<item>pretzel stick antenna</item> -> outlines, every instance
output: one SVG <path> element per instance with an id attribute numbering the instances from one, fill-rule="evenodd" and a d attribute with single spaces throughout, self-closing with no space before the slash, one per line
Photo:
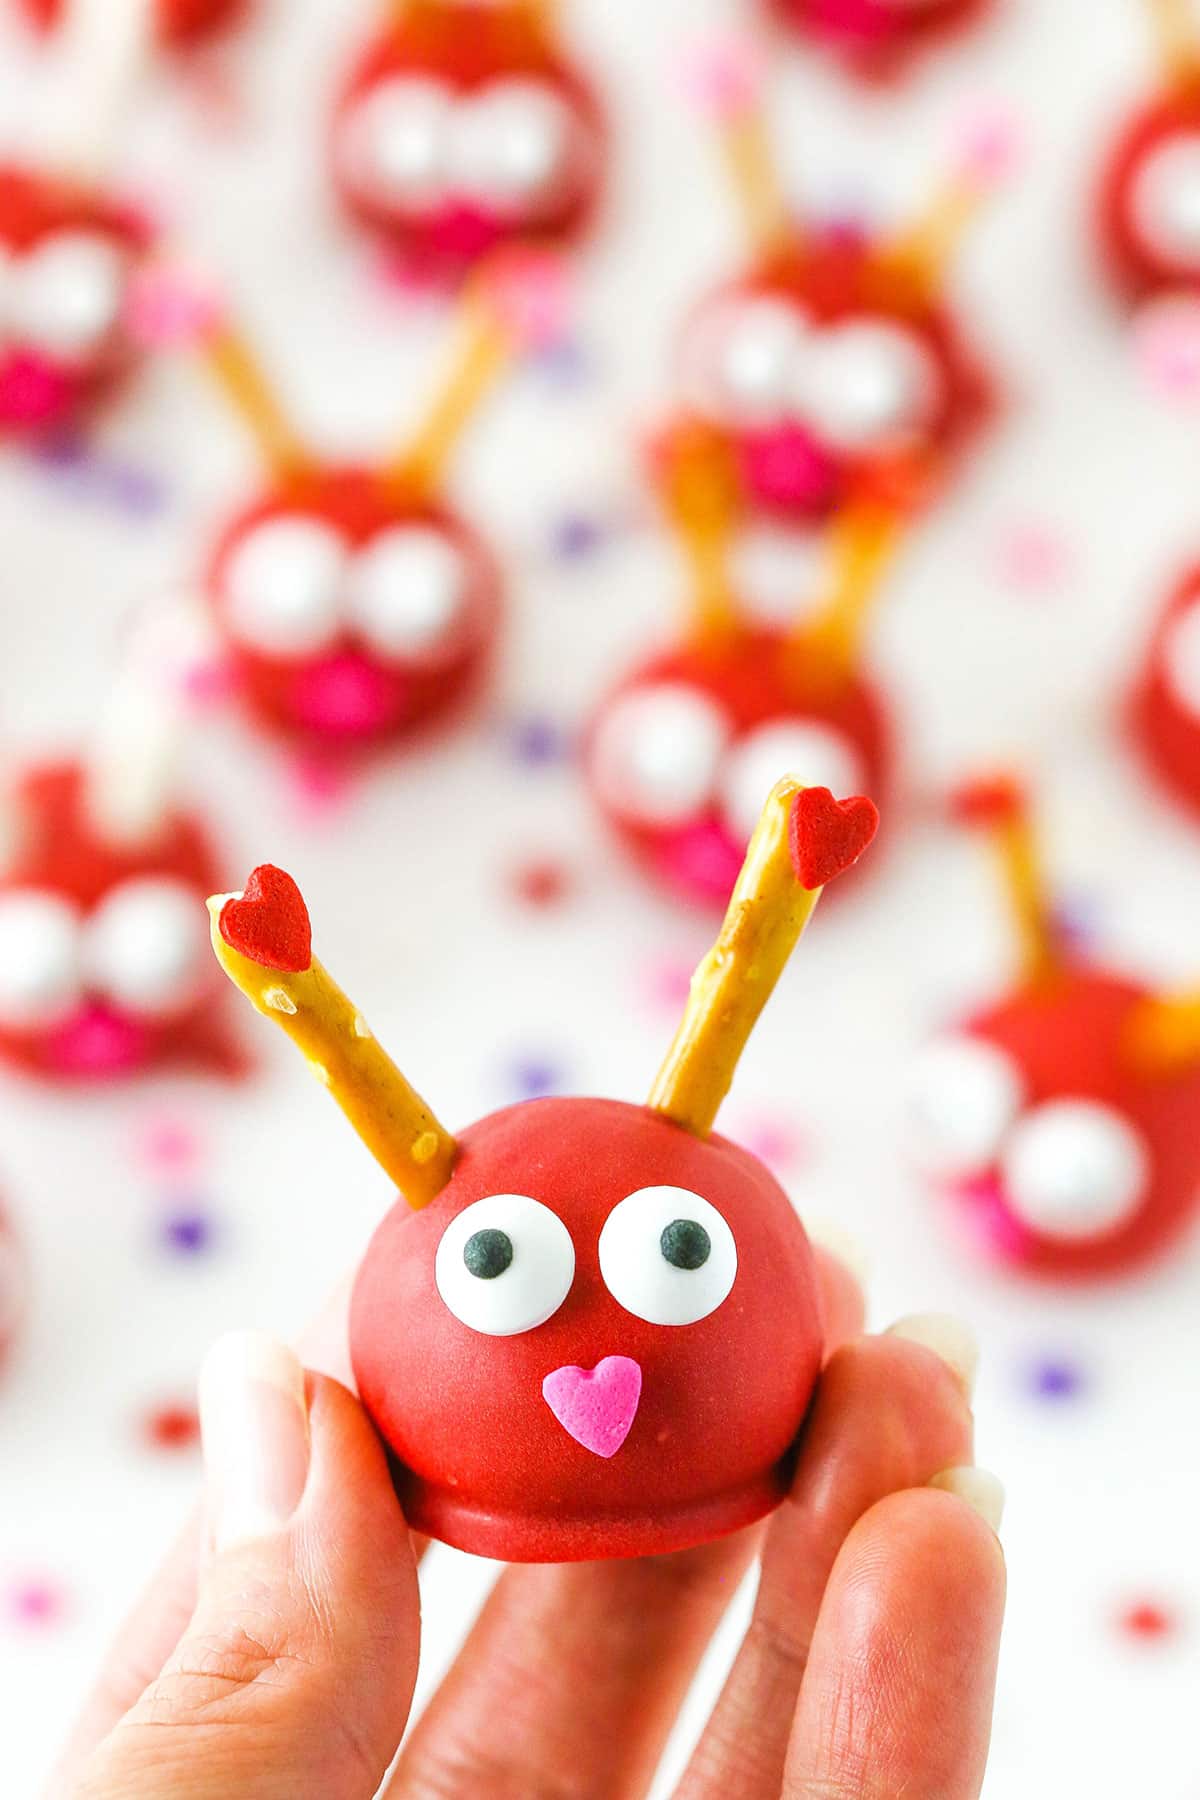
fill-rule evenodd
<path id="1" fill-rule="evenodd" d="M 796 878 L 789 849 L 789 824 L 792 805 L 804 784 L 789 776 L 776 783 L 757 825 L 717 941 L 695 971 L 681 1024 L 651 1089 L 648 1106 L 701 1138 L 709 1136 L 746 1044 L 816 906 L 822 889 L 806 890 Z"/>
<path id="2" fill-rule="evenodd" d="M 729 553 L 735 501 L 724 447 L 705 435 L 690 434 L 667 446 L 666 506 L 691 578 L 689 595 L 690 635 L 697 644 L 721 643 L 737 629 L 738 607 L 730 570 Z"/>
<path id="3" fill-rule="evenodd" d="M 386 485 L 423 498 L 436 492 L 442 484 L 450 458 L 482 402 L 511 361 L 516 345 L 514 331 L 482 279 L 472 283 L 463 302 L 461 332 L 451 366 L 416 433 L 384 467 L 381 476 Z"/>
<path id="4" fill-rule="evenodd" d="M 808 688 L 836 692 L 848 681 L 860 659 L 864 634 L 870 613 L 903 536 L 904 520 L 897 509 L 870 505 L 849 506 L 835 518 L 830 531 L 831 571 L 829 596 L 814 615 L 801 619 L 790 636 L 799 679 Z"/>
<path id="5" fill-rule="evenodd" d="M 748 235 L 755 252 L 763 255 L 774 250 L 785 236 L 795 243 L 799 233 L 790 216 L 772 149 L 767 122 L 759 96 L 755 96 L 724 115 L 720 121 L 721 148 Z"/>
<path id="6" fill-rule="evenodd" d="M 200 337 L 199 347 L 206 365 L 234 411 L 249 429 L 268 469 L 282 481 L 299 476 L 312 466 L 312 457 L 295 430 L 261 362 L 243 331 L 219 308 Z"/>
<path id="7" fill-rule="evenodd" d="M 273 1020 L 298 1047 L 317 1078 L 327 1089 L 368 1150 L 414 1210 L 432 1203 L 448 1182 L 456 1156 L 455 1141 L 371 1033 L 358 1010 L 315 957 L 298 973 L 267 967 L 242 954 L 222 937 L 219 918 L 227 902 L 242 896 L 215 896 L 208 901 L 213 949 L 224 972 L 259 1012 Z"/>
<path id="8" fill-rule="evenodd" d="M 1177 993 L 1156 996 L 1143 1002 L 1136 1009 L 1130 1024 L 1129 1051 L 1138 1063 L 1152 1072 L 1167 1073 L 1196 1064 L 1200 1059 L 1200 991 L 1193 987 Z"/>
<path id="9" fill-rule="evenodd" d="M 1053 907 L 1026 793 L 1017 781 L 1003 778 L 969 785 L 959 797 L 959 810 L 968 821 L 987 827 L 1017 931 L 1022 976 L 1031 986 L 1045 981 L 1057 971 L 1061 961 L 1053 913 Z"/>
<path id="10" fill-rule="evenodd" d="M 1172 81 L 1185 83 L 1195 80 L 1200 73 L 1200 33 L 1189 0 L 1147 0 L 1147 7 L 1164 70 Z"/>
<path id="11" fill-rule="evenodd" d="M 1018 133 L 1013 121 L 1001 112 L 988 112 L 964 121 L 948 174 L 928 202 L 880 255 L 884 264 L 904 271 L 929 292 L 940 286 L 966 235 L 994 190 L 1009 176 L 1019 157 Z"/>

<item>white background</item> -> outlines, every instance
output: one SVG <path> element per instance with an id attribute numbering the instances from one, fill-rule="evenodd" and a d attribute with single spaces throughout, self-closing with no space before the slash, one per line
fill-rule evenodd
<path id="1" fill-rule="evenodd" d="M 1024 747 L 1034 767 L 1056 878 L 1114 954 L 1166 981 L 1200 976 L 1200 840 L 1150 793 L 1120 740 L 1115 713 L 1128 660 L 1176 563 L 1200 541 L 1194 506 L 1200 421 L 1150 395 L 1093 271 L 1088 240 L 1090 171 L 1105 128 L 1152 70 L 1136 0 L 1000 0 L 1001 20 L 885 101 L 857 97 L 815 63 L 780 54 L 770 84 L 777 141 L 791 188 L 897 213 L 928 190 L 962 110 L 980 96 L 1005 100 L 1025 134 L 1025 167 L 966 247 L 958 292 L 1001 374 L 1008 408 L 951 504 L 920 536 L 891 587 L 871 650 L 906 725 L 904 827 L 868 892 L 819 921 L 747 1056 L 725 1123 L 735 1135 L 779 1117 L 809 1146 L 785 1173 L 802 1210 L 838 1219 L 871 1247 L 873 1322 L 933 1306 L 967 1314 L 983 1339 L 978 1449 L 1007 1482 L 1011 1598 L 988 1792 L 991 1800 L 1200 1794 L 1194 1711 L 1199 1672 L 1200 1254 L 1194 1244 L 1138 1285 L 1083 1296 L 1023 1289 L 968 1260 L 905 1167 L 899 1129 L 904 1061 L 936 1022 L 1006 980 L 1010 943 L 980 850 L 937 825 L 930 798 L 973 759 Z M 576 1089 L 640 1098 L 674 1023 L 650 984 L 662 962 L 689 965 L 710 928 L 647 894 L 606 845 L 568 761 L 531 771 L 513 754 L 512 723 L 536 714 L 573 728 L 607 677 L 669 624 L 679 573 L 653 530 L 626 531 L 593 559 L 564 566 L 546 548 L 565 511 L 619 520 L 639 513 L 635 436 L 663 394 L 673 327 L 687 301 L 738 254 L 738 226 L 706 130 L 679 98 L 679 48 L 700 29 L 734 19 L 733 0 L 575 0 L 567 9 L 611 93 L 619 164 L 605 228 L 583 266 L 578 329 L 593 373 L 575 389 L 528 372 L 492 405 L 460 459 L 455 490 L 490 527 L 512 570 L 512 630 L 493 709 L 467 736 L 378 770 L 317 834 L 300 815 L 284 760 L 230 720 L 215 720 L 194 747 L 189 775 L 229 842 L 231 885 L 254 860 L 278 860 L 302 878 L 326 958 L 444 1117 L 456 1125 L 513 1096 L 515 1062 L 544 1058 Z M 105 1641 L 195 1488 L 195 1462 L 143 1448 L 137 1424 L 146 1407 L 187 1392 L 214 1334 L 237 1323 L 298 1329 L 388 1205 L 387 1185 L 283 1044 L 260 1033 L 261 1078 L 237 1092 L 182 1081 L 82 1099 L 2 1079 L 0 1171 L 32 1253 L 31 1318 L 0 1390 L 0 1675 L 4 1794 L 32 1794 Z M 384 297 L 322 185 L 322 125 L 331 71 L 368 22 L 371 8 L 307 0 L 274 8 L 219 60 L 238 96 L 237 118 L 215 125 L 187 83 L 157 71 L 120 138 L 119 166 L 225 274 L 306 429 L 330 449 L 385 446 L 416 412 L 444 324 Z M 73 743 L 93 715 L 130 606 L 192 570 L 207 530 L 255 474 L 246 441 L 195 375 L 177 365 L 150 374 L 97 435 L 95 456 L 149 470 L 169 492 L 162 514 L 140 521 L 16 453 L 0 459 L 0 725 L 6 751 Z M 166 1191 L 131 1148 L 163 1113 L 188 1121 L 205 1148 L 194 1183 L 222 1228 L 210 1257 L 169 1257 L 159 1242 Z M 437 1675 L 490 1575 L 489 1566 L 437 1551 L 430 1564 L 427 1675 Z M 46 92 L 22 39 L 0 38 L 0 117 L 11 143 L 23 142 Z M 1005 575 L 1006 546 L 1032 526 L 1063 542 L 1066 574 L 1043 592 L 1020 593 Z M 571 903 L 535 914 L 511 898 L 512 864 L 548 853 L 576 873 Z M 1180 1629 L 1158 1647 L 1129 1642 L 1112 1617 L 1143 1596 L 1176 1611 Z M 1029 1368 L 1052 1354 L 1087 1372 L 1081 1396 L 1052 1406 L 1031 1393 Z M 40 1629 L 15 1617 L 11 1596 L 37 1577 L 62 1598 Z M 731 1632 L 704 1673 L 711 1694 Z"/>

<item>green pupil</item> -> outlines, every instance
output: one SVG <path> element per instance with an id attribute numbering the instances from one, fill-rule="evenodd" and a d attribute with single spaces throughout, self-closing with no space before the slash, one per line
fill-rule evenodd
<path id="1" fill-rule="evenodd" d="M 668 1263 L 683 1270 L 696 1270 L 706 1263 L 711 1253 L 711 1241 L 708 1233 L 698 1221 L 684 1219 L 677 1219 L 668 1224 L 661 1233 L 660 1246 L 662 1255 Z"/>
<path id="2" fill-rule="evenodd" d="M 493 1228 L 485 1228 L 473 1234 L 464 1245 L 463 1260 L 469 1273 L 480 1280 L 491 1280 L 503 1274 L 511 1265 L 514 1253 L 511 1239 L 503 1231 Z"/>

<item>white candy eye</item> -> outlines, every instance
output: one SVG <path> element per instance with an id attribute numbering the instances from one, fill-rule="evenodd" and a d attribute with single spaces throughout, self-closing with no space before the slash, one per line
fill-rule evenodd
<path id="1" fill-rule="evenodd" d="M 1040 1105 L 1020 1121 L 1011 1134 L 1002 1159 L 1006 1199 L 1016 1217 L 1043 1236 L 1072 1241 L 1104 1235 L 1124 1224 L 1139 1208 L 1149 1181 L 1150 1157 L 1141 1135 L 1118 1113 L 1105 1105 L 1085 1100 L 1063 1100 Z"/>
<path id="2" fill-rule="evenodd" d="M 1163 670 L 1167 686 L 1180 707 L 1194 718 L 1200 719 L 1200 599 L 1178 614 L 1167 629 L 1162 648 Z"/>
<path id="3" fill-rule="evenodd" d="M 1149 153 L 1134 176 L 1129 202 L 1132 222 L 1145 243 L 1155 254 L 1184 265 L 1200 265 L 1200 134 L 1193 132 L 1176 134 Z"/>
<path id="4" fill-rule="evenodd" d="M 458 107 L 451 149 L 453 182 L 469 195 L 500 211 L 520 212 L 553 192 L 566 166 L 575 126 L 574 116 L 564 100 L 543 81 L 514 79 L 493 82 Z"/>
<path id="5" fill-rule="evenodd" d="M 65 897 L 33 888 L 12 890 L 0 896 L 0 1023 L 13 1030 L 48 1027 L 72 1013 L 82 996 L 81 960 L 81 924 L 79 912 Z"/>
<path id="6" fill-rule="evenodd" d="M 1024 1104 L 1025 1087 L 1018 1065 L 1002 1050 L 981 1038 L 961 1036 L 930 1044 L 917 1058 L 910 1080 L 909 1113 L 914 1153 L 929 1174 L 941 1179 L 961 1179 L 983 1172 L 996 1158 L 1006 1135 Z"/>
<path id="7" fill-rule="evenodd" d="M 403 526 L 379 532 L 353 560 L 347 583 L 347 616 L 377 652 L 386 657 L 421 659 L 434 654 L 462 610 L 468 579 L 464 555 L 444 533 L 428 526 Z"/>
<path id="8" fill-rule="evenodd" d="M 863 450 L 909 439 L 926 427 L 936 408 L 941 394 L 941 374 L 930 352 L 912 332 L 880 319 L 861 319 L 825 329 L 817 337 L 800 376 L 799 404 L 827 442 L 844 450 Z"/>
<path id="9" fill-rule="evenodd" d="M 63 230 L 44 239 L 14 261 L 10 272 L 7 314 L 10 334 L 65 360 L 82 359 L 102 347 L 119 322 L 128 271 L 126 256 L 117 244 L 96 232 Z"/>
<path id="10" fill-rule="evenodd" d="M 303 658 L 329 646 L 340 629 L 340 601 L 347 556 L 345 541 L 331 526 L 312 516 L 296 514 L 274 517 L 250 529 L 231 551 L 222 579 L 228 600 L 228 620 L 236 636 L 257 650 L 290 659 Z"/>
<path id="11" fill-rule="evenodd" d="M 733 1234 L 722 1215 L 703 1197 L 683 1187 L 657 1186 L 638 1190 L 619 1202 L 606 1219 L 599 1238 L 599 1264 L 605 1284 L 620 1305 L 635 1316 L 655 1325 L 686 1326 L 711 1314 L 724 1302 L 733 1286 L 737 1271 L 737 1251 Z"/>
<path id="12" fill-rule="evenodd" d="M 412 212 L 433 211 L 443 199 L 449 150 L 450 124 L 454 103 L 450 90 L 430 78 L 397 75 L 377 84 L 349 110 L 341 128 L 341 153 L 348 180 L 382 202 Z"/>
<path id="13" fill-rule="evenodd" d="M 777 422 L 790 410 L 799 368 L 804 360 L 808 332 L 804 315 L 790 302 L 765 296 L 719 305 L 698 318 L 684 345 L 682 379 L 691 400 L 719 421 L 738 426 L 768 426 Z"/>
<path id="14" fill-rule="evenodd" d="M 96 988 L 128 1010 L 154 1017 L 180 1012 L 194 1001 L 207 980 L 207 924 L 200 896 L 180 881 L 165 876 L 128 879 L 110 891 L 90 916 L 84 952 L 88 979 Z"/>
<path id="15" fill-rule="evenodd" d="M 786 775 L 796 775 L 806 786 L 828 787 L 836 797 L 860 792 L 864 785 L 862 763 L 854 746 L 844 733 L 819 721 L 779 719 L 762 724 L 737 742 L 725 760 L 720 781 L 723 809 L 731 834 L 740 842 L 749 841 L 766 800 L 776 782 Z"/>
<path id="16" fill-rule="evenodd" d="M 574 1279 L 576 1253 L 568 1230 L 556 1213 L 535 1199 L 520 1194 L 497 1194 L 472 1203 L 449 1224 L 439 1243 L 435 1260 L 435 1280 L 442 1299 L 454 1316 L 473 1330 L 491 1336 L 510 1336 L 534 1329 L 548 1320 L 565 1300 Z"/>
<path id="17" fill-rule="evenodd" d="M 697 689 L 682 683 L 664 683 L 631 690 L 616 700 L 599 722 L 592 749 L 593 774 L 601 796 L 614 811 L 641 824 L 662 827 L 684 823 L 694 818 L 711 798 L 722 755 L 731 735 L 731 723 L 719 705 Z"/>

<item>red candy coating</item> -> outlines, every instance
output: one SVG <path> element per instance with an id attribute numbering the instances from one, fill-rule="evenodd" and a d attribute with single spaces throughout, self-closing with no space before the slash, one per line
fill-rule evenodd
<path id="1" fill-rule="evenodd" d="M 1151 996 L 1136 984 L 1101 971 L 1072 969 L 1036 988 L 1023 990 L 970 1019 L 965 1031 L 1003 1050 L 1018 1066 L 1025 1086 L 1025 1110 L 1049 1101 L 1082 1099 L 1106 1105 L 1138 1131 L 1149 1153 L 1149 1180 L 1138 1208 L 1124 1222 L 1104 1235 L 1073 1242 L 1039 1234 L 1006 1207 L 1001 1169 L 994 1167 L 964 1187 L 959 1195 L 970 1222 L 984 1231 L 993 1250 L 1023 1274 L 1059 1281 L 1088 1280 L 1121 1275 L 1163 1252 L 1193 1220 L 1200 1183 L 1200 1065 L 1166 1072 L 1148 1072 L 1130 1055 L 1130 1035 L 1137 1011 Z"/>
<path id="2" fill-rule="evenodd" d="M 610 708 L 626 695 L 663 684 L 682 684 L 717 702 L 731 721 L 732 733 L 726 759 L 759 727 L 788 722 L 820 725 L 843 737 L 861 766 L 861 786 L 876 796 L 884 812 L 893 789 L 893 735 L 885 704 L 874 684 L 854 672 L 828 690 L 806 679 L 803 663 L 784 634 L 748 628 L 718 649 L 689 646 L 658 654 L 626 676 L 603 701 L 592 722 L 585 752 L 589 782 L 604 816 L 648 873 L 670 890 L 700 904 L 724 906 L 738 874 L 747 844 L 724 817 L 718 781 L 691 818 L 669 827 L 643 822 L 616 810 L 596 779 L 594 752 L 598 732 Z M 803 780 L 803 769 L 777 769 L 776 777 L 793 772 Z"/>
<path id="3" fill-rule="evenodd" d="M 129 371 L 136 359 L 135 346 L 120 315 L 98 331 L 94 340 L 68 354 L 59 341 L 40 338 L 37 314 L 15 325 L 9 320 L 0 350 L 0 432 L 26 436 L 71 424 L 109 393 Z M 17 289 L 34 258 L 43 258 L 66 239 L 92 238 L 116 251 L 130 276 L 149 245 L 150 234 L 143 220 L 97 190 L 14 164 L 0 162 L 0 252 L 5 264 L 6 288 Z M 59 271 L 53 278 L 56 284 L 73 279 Z"/>
<path id="4" fill-rule="evenodd" d="M 828 49 L 864 80 L 883 81 L 899 75 L 916 55 L 975 22 L 991 8 L 992 0 L 925 0 L 915 5 L 902 0 L 767 0 L 768 9 L 787 27 L 806 40 Z"/>
<path id="5" fill-rule="evenodd" d="M 1185 615 L 1200 604 L 1200 566 L 1189 570 L 1175 587 L 1158 619 L 1128 701 L 1128 726 L 1138 749 L 1176 799 L 1195 815 L 1200 815 L 1200 715 L 1185 705 L 1167 672 L 1167 649 L 1171 634 Z"/>
<path id="6" fill-rule="evenodd" d="M 260 496 L 227 524 L 210 559 L 207 582 L 213 610 L 227 643 L 236 679 L 250 708 L 274 728 L 317 745 L 344 750 L 372 748 L 450 720 L 474 699 L 485 677 L 499 628 L 502 606 L 500 573 L 487 546 L 460 517 L 436 503 L 414 502 L 386 487 L 377 472 L 361 467 L 320 467 Z M 298 515 L 330 525 L 343 539 L 351 559 L 391 527 L 410 525 L 440 534 L 463 560 L 466 586 L 455 619 L 433 655 L 411 660 L 375 652 L 348 620 L 341 625 L 321 652 L 294 656 L 266 651 L 239 634 L 231 619 L 226 579 L 232 558 L 257 526 Z"/>
<path id="7" fill-rule="evenodd" d="M 455 279 L 483 256 L 510 242 L 562 244 L 579 237 L 591 221 L 601 192 L 607 132 L 603 110 L 588 80 L 569 63 L 532 8 L 485 0 L 415 0 L 385 33 L 371 41 L 358 59 L 339 97 L 333 120 L 332 162 L 336 186 L 347 210 L 423 275 Z M 531 205 L 500 209 L 468 189 L 460 192 L 448 170 L 437 177 L 439 192 L 418 202 L 379 192 L 355 167 L 345 149 L 349 121 L 373 95 L 396 77 L 434 83 L 446 97 L 452 118 L 499 81 L 528 82 L 547 89 L 563 103 L 577 139 L 564 175 Z"/>
<path id="8" fill-rule="evenodd" d="M 72 1014 L 42 1026 L 0 1027 L 0 1057 L 32 1073 L 53 1078 L 96 1080 L 118 1077 L 160 1066 L 202 1065 L 233 1076 L 245 1070 L 245 1057 L 212 1004 L 214 983 L 210 957 L 204 954 L 203 908 L 206 897 L 221 886 L 217 855 L 199 821 L 181 812 L 168 817 L 154 842 L 136 848 L 113 845 L 97 836 L 85 812 L 83 774 L 78 764 L 65 762 L 35 766 L 15 787 L 20 833 L 16 851 L 0 882 L 0 898 L 19 891 L 61 896 L 77 909 L 85 927 L 99 905 L 127 882 L 149 877 L 167 877 L 194 891 L 198 923 L 196 992 L 179 1009 L 159 1014 L 132 1010 L 85 987 Z"/>
<path id="9" fill-rule="evenodd" d="M 156 25 L 161 42 L 172 48 L 186 48 L 224 29 L 238 20 L 247 11 L 247 0 L 156 0 Z M 39 29 L 50 30 L 59 24 L 63 16 L 64 0 L 18 0 L 19 7 Z"/>
<path id="10" fill-rule="evenodd" d="M 980 827 L 1014 820 L 1021 817 L 1026 810 L 1027 798 L 1022 784 L 1011 776 L 999 775 L 974 779 L 956 789 L 949 798 L 952 815 L 964 825 Z"/>
<path id="11" fill-rule="evenodd" d="M 252 871 L 241 898 L 226 899 L 219 917 L 220 934 L 227 944 L 259 965 L 287 972 L 300 972 L 309 968 L 312 960 L 311 923 L 306 904 L 292 876 L 272 865 L 261 865 Z"/>
<path id="12" fill-rule="evenodd" d="M 1113 146 L 1102 173 L 1098 199 L 1101 248 L 1113 284 L 1127 301 L 1136 304 L 1168 291 L 1200 291 L 1200 259 L 1183 260 L 1148 240 L 1135 215 L 1134 196 L 1138 179 L 1150 157 L 1179 137 L 1193 138 L 1200 130 L 1200 83 L 1178 87 L 1157 96 L 1128 120 Z"/>
<path id="13" fill-rule="evenodd" d="M 810 891 L 822 887 L 854 864 L 873 840 L 879 825 L 879 811 L 870 799 L 858 796 L 839 802 L 826 787 L 809 787 L 795 797 L 789 819 L 789 846 L 794 869 L 801 885 Z"/>
<path id="14" fill-rule="evenodd" d="M 761 1162 L 717 1135 L 704 1142 L 646 1109 L 606 1099 L 545 1099 L 507 1108 L 462 1133 L 455 1173 L 437 1201 L 417 1214 L 397 1203 L 378 1229 L 357 1278 L 350 1311 L 351 1353 L 358 1390 L 393 1456 L 399 1492 L 411 1527 L 474 1553 L 514 1561 L 561 1561 L 664 1553 L 731 1532 L 768 1513 L 786 1494 L 794 1449 L 820 1366 L 822 1333 L 815 1267 L 805 1234 L 786 1195 Z M 556 1212 L 573 1239 L 576 1273 L 563 1303 L 545 1323 L 514 1336 L 484 1336 L 450 1313 L 435 1282 L 435 1255 L 445 1227 L 468 1205 L 488 1195 L 527 1194 Z M 737 1274 L 727 1298 L 706 1317 L 684 1326 L 651 1325 L 619 1305 L 601 1278 L 597 1246 L 602 1226 L 617 1203 L 641 1188 L 663 1184 L 690 1189 L 719 1209 L 736 1241 Z M 545 1379 L 559 1370 L 594 1371 L 608 1358 L 633 1360 L 642 1373 L 632 1425 L 613 1455 L 587 1448 L 560 1423 L 542 1393 Z M 632 1388 L 623 1379 L 616 1401 L 628 1409 Z"/>

